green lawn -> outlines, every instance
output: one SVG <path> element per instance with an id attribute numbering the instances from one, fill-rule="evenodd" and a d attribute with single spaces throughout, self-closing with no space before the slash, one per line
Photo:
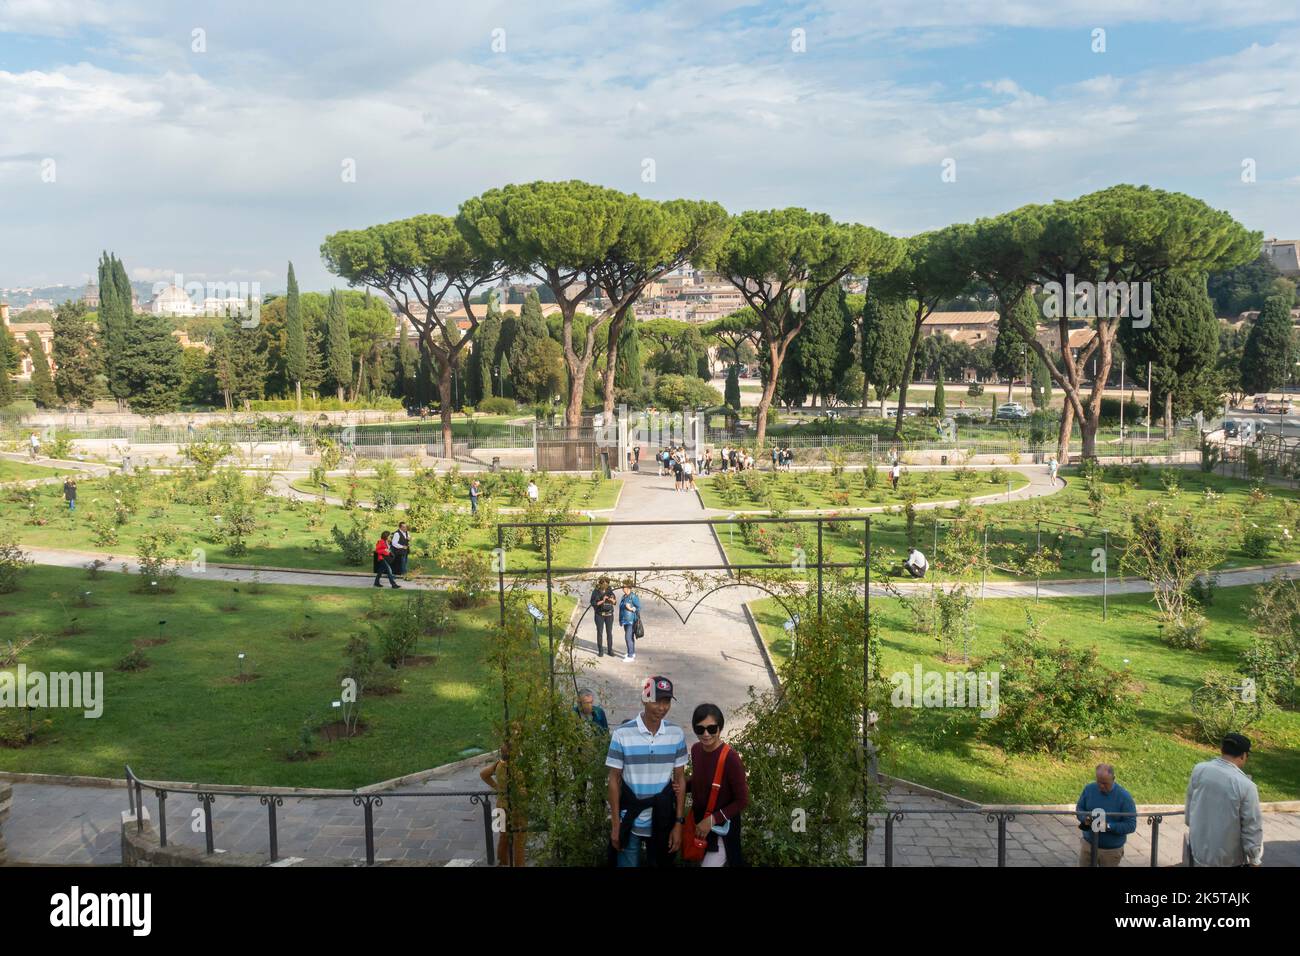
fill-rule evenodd
<path id="1" fill-rule="evenodd" d="M 917 501 L 957 500 L 1007 493 L 1009 481 L 1012 491 L 1028 484 L 1028 478 L 1020 472 L 998 469 L 961 472 L 912 472 L 905 468 L 898 492 L 892 489 L 886 468 L 878 468 L 875 488 L 866 488 L 862 469 L 853 468 L 838 476 L 825 472 L 780 471 L 776 472 L 750 471 L 736 475 L 722 474 L 696 479 L 702 500 L 707 508 L 746 511 L 767 511 L 774 506 L 785 510 L 858 508 L 896 505 L 903 502 L 908 491 L 914 489 L 918 495 Z"/>
<path id="2" fill-rule="evenodd" d="M 968 521 L 988 521 L 989 580 L 1027 579 L 1023 562 L 1038 550 L 1038 520 L 1042 520 L 1042 548 L 1060 555 L 1059 565 L 1043 578 L 1093 578 L 1094 550 L 1109 545 L 1108 573 L 1117 577 L 1131 511 L 1161 500 L 1176 511 L 1194 514 L 1221 544 L 1225 558 L 1219 569 L 1300 561 L 1300 493 L 1274 486 L 1252 494 L 1252 482 L 1184 469 L 1166 472 L 1166 478 L 1177 477 L 1177 490 L 1166 486 L 1158 468 L 1142 472 L 1114 467 L 1100 484 L 1101 500 L 1092 502 L 1086 480 L 1074 469 L 1062 470 L 1068 485 L 1050 497 L 1018 502 L 985 504 L 973 510 Z M 740 529 L 722 536 L 723 545 L 732 563 L 751 563 L 788 557 L 793 547 L 809 548 L 808 530 L 790 523 Z M 916 513 L 913 536 L 940 577 L 973 573 L 968 559 L 950 550 L 947 541 L 952 528 L 959 526 L 957 509 L 941 509 Z M 908 546 L 906 516 L 900 513 L 872 515 L 872 550 L 901 558 Z M 847 523 L 824 532 L 823 543 L 827 561 L 861 561 L 863 528 Z M 1263 557 L 1253 557 L 1243 550 L 1243 534 L 1252 523 L 1273 530 L 1271 547 Z M 917 473 L 915 481 L 926 482 L 927 473 Z M 974 531 L 982 545 L 983 531 Z"/>
<path id="3" fill-rule="evenodd" d="M 89 479 L 79 483 L 77 511 L 68 513 L 59 484 L 0 492 L 0 519 L 20 544 L 109 553 L 125 558 L 135 555 L 141 535 L 164 527 L 174 532 L 175 552 L 189 562 L 194 548 L 203 549 L 208 563 L 228 563 L 311 570 L 367 570 L 372 566 L 368 556 L 361 564 L 348 564 L 334 541 L 330 528 L 350 529 L 352 520 L 343 508 L 315 502 L 293 502 L 270 494 L 255 500 L 256 529 L 246 539 L 247 553 L 235 556 L 217 537 L 212 508 L 198 495 L 210 482 L 196 485 L 191 476 L 183 472 L 170 476 L 141 475 L 135 478 Z M 603 529 L 588 532 L 577 528 L 553 544 L 553 564 L 560 566 L 588 566 L 600 543 Z M 538 570 L 544 567 L 544 551 L 520 533 L 514 543 L 507 541 L 507 559 L 515 570 Z M 115 511 L 114 488 L 140 488 L 134 509 L 116 529 L 113 543 L 96 534 L 96 523 L 109 524 Z M 430 551 L 431 537 L 412 527 L 411 574 L 440 574 L 444 571 Z M 491 551 L 497 544 L 495 521 L 484 508 L 475 525 L 471 523 L 460 546 Z M 385 518 L 369 510 L 356 513 L 367 522 L 367 536 L 372 545 L 381 530 L 394 528 L 404 513 L 401 509 Z"/>
<path id="4" fill-rule="evenodd" d="M 1136 595 L 1111 599 L 1108 620 L 1102 624 L 1099 601 L 1077 599 L 1045 601 L 989 600 L 976 606 L 973 657 L 996 657 L 1003 634 L 1025 631 L 1027 611 L 1032 612 L 1046 638 L 1097 646 L 1104 666 L 1129 672 L 1137 700 L 1134 725 L 1112 737 L 1089 741 L 1080 757 L 1065 760 L 1044 756 L 1013 755 L 968 733 L 942 732 L 950 710 L 896 707 L 893 746 L 881 766 L 883 772 L 985 803 L 1073 803 L 1098 762 L 1114 763 L 1121 781 L 1140 803 L 1183 803 L 1188 775 L 1194 763 L 1212 757 L 1217 750 L 1202 740 L 1189 708 L 1190 695 L 1207 669 L 1235 670 L 1250 640 L 1245 610 L 1251 588 L 1221 589 L 1206 612 L 1211 622 L 1205 651 L 1173 650 L 1159 640 L 1153 608 L 1148 597 Z M 1294 800 L 1300 793 L 1300 711 L 1277 711 L 1246 730 L 1254 745 L 1248 770 L 1265 800 Z M 964 665 L 941 661 L 932 635 L 914 633 L 910 613 L 894 599 L 873 599 L 871 610 L 880 627 L 884 673 L 910 672 L 918 661 L 924 670 L 963 671 Z M 791 648 L 782 624 L 787 616 L 771 598 L 750 604 L 778 668 Z"/>
<path id="5" fill-rule="evenodd" d="M 596 510 L 611 509 L 616 505 L 622 484 L 622 479 L 602 479 L 598 485 L 585 478 L 542 473 L 537 476 L 539 487 L 539 501 L 544 506 L 550 506 L 566 500 L 570 508 L 581 510 Z M 418 479 L 400 475 L 395 481 L 386 483 L 372 477 L 356 478 L 356 495 L 359 500 L 371 502 L 378 490 L 386 484 L 401 502 L 407 502 Z M 324 489 L 308 477 L 294 479 L 290 485 L 296 490 L 309 494 L 326 494 L 337 497 L 346 497 L 351 479 L 346 476 L 332 475 L 327 478 L 328 486 Z M 527 503 L 526 493 L 521 489 L 503 486 L 494 494 L 484 493 L 480 503 L 494 499 L 500 507 L 524 507 Z M 468 508 L 468 485 L 470 476 L 461 478 L 463 488 L 458 491 L 461 507 Z"/>
<path id="6" fill-rule="evenodd" d="M 80 711 L 51 708 L 36 712 L 37 742 L 23 748 L 0 747 L 0 768 L 10 771 L 121 776 L 127 763 L 144 778 L 231 784 L 352 788 L 451 762 L 468 749 L 495 750 L 492 726 L 501 708 L 499 684 L 485 666 L 485 632 L 497 619 L 496 601 L 476 610 L 453 612 L 453 628 L 442 637 L 422 637 L 415 652 L 437 660 L 397 670 L 400 693 L 361 700 L 362 736 L 331 742 L 314 735 L 315 759 L 290 761 L 286 755 L 299 746 L 303 723 L 314 727 L 336 718 L 330 702 L 339 698 L 344 646 L 351 632 L 371 630 L 365 615 L 375 609 L 386 613 L 405 598 L 389 590 L 341 589 L 267 585 L 252 594 L 249 586 L 181 579 L 174 595 L 135 594 L 136 576 L 104 572 L 93 582 L 80 570 L 45 567 L 24 574 L 21 591 L 4 596 L 0 626 L 7 635 L 47 635 L 20 658 L 30 671 L 103 671 L 104 709 L 100 719 L 86 719 Z M 166 644 L 145 648 L 151 667 L 126 674 L 113 669 L 139 639 L 157 639 L 160 619 Z M 308 615 L 319 636 L 297 641 L 287 633 Z M 244 670 L 260 676 L 247 684 L 236 682 L 240 652 L 246 654 Z M 566 621 L 573 603 L 557 595 L 556 622 Z M 92 608 L 75 607 L 74 597 L 91 590 Z M 11 729 L 24 717 L 0 713 Z M 61 635 L 73 620 L 84 632 Z"/>
<path id="7" fill-rule="evenodd" d="M 36 465 L 4 458 L 0 458 L 0 482 L 20 481 L 33 479 L 48 478 L 73 473 L 73 469 L 62 467 L 55 467 Z"/>

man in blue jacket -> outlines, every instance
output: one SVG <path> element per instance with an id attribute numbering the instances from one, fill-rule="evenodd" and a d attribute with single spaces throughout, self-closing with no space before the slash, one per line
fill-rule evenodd
<path id="1" fill-rule="evenodd" d="M 1092 841 L 1097 840 L 1097 866 L 1119 866 L 1123 857 L 1127 835 L 1135 831 L 1137 823 L 1135 802 L 1127 790 L 1117 783 L 1113 766 L 1103 763 L 1096 767 L 1096 780 L 1084 787 L 1076 806 L 1083 838 L 1080 849 L 1079 866 L 1092 866 Z"/>
<path id="2" fill-rule="evenodd" d="M 624 630 L 627 653 L 623 660 L 627 662 L 635 661 L 635 637 L 634 632 L 636 625 L 640 618 L 641 610 L 639 599 L 632 592 L 632 585 L 630 581 L 625 581 L 622 588 L 623 594 L 619 602 L 619 622 Z"/>

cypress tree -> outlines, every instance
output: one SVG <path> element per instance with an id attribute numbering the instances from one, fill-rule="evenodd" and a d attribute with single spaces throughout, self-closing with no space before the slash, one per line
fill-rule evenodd
<path id="1" fill-rule="evenodd" d="M 502 353 L 499 369 L 499 384 L 502 397 L 513 398 L 515 394 L 514 386 L 512 382 L 508 355 Z"/>
<path id="2" fill-rule="evenodd" d="M 56 368 L 54 383 L 58 397 L 64 404 L 89 408 L 93 405 L 100 362 L 93 339 L 94 331 L 88 318 L 86 306 L 79 302 L 65 301 L 56 311 L 52 327 L 52 354 Z"/>
<path id="3" fill-rule="evenodd" d="M 733 362 L 729 367 L 725 384 L 725 403 L 739 413 L 741 405 L 741 396 L 739 380 L 739 365 Z"/>
<path id="4" fill-rule="evenodd" d="M 297 402 L 301 407 L 301 386 L 307 372 L 307 354 L 299 291 L 293 266 L 291 261 L 288 265 L 287 292 L 285 308 L 286 346 L 286 368 L 288 379 L 294 383 Z"/>
<path id="5" fill-rule="evenodd" d="M 98 270 L 99 296 L 100 300 L 98 312 L 99 339 L 104 359 L 109 392 L 117 400 L 120 411 L 129 395 L 129 391 L 125 383 L 122 368 L 124 352 L 127 316 L 121 307 L 121 302 L 117 289 L 116 258 L 105 251 L 101 257 Z"/>
<path id="6" fill-rule="evenodd" d="M 119 363 L 119 384 L 127 396 L 130 410 L 147 415 L 174 411 L 179 408 L 183 381 L 182 350 L 167 320 L 161 316 L 145 314 L 134 318 L 122 334 L 122 354 Z"/>
<path id="7" fill-rule="evenodd" d="M 1046 364 L 1042 357 L 1037 355 L 1033 358 L 1031 384 L 1031 398 L 1036 410 L 1045 410 L 1050 406 L 1052 391 L 1052 386 L 1050 374 Z"/>
<path id="8" fill-rule="evenodd" d="M 14 351 L 11 345 L 11 339 L 7 328 L 0 326 L 0 408 L 11 404 L 14 398 L 14 389 L 10 374 L 10 369 L 13 361 Z"/>
<path id="9" fill-rule="evenodd" d="M 946 415 L 946 397 L 944 385 L 944 371 L 942 365 L 939 365 L 934 394 L 934 405 L 937 416 L 941 418 Z"/>
<path id="10" fill-rule="evenodd" d="M 338 399 L 344 402 L 346 389 L 351 380 L 352 362 L 348 328 L 341 294 L 336 290 L 331 290 L 326 319 L 326 346 L 328 378 L 334 383 Z"/>
<path id="11" fill-rule="evenodd" d="M 618 352 L 615 371 L 615 387 L 627 391 L 634 391 L 641 388 L 643 379 L 643 368 L 640 344 L 640 338 L 635 321 L 627 321 L 619 335 Z"/>
<path id="12" fill-rule="evenodd" d="M 30 330 L 27 334 L 28 351 L 32 362 L 31 388 L 32 397 L 38 408 L 50 408 L 56 405 L 58 400 L 46 355 L 39 334 Z"/>
<path id="13" fill-rule="evenodd" d="M 1262 310 L 1252 325 L 1244 347 L 1241 363 L 1242 384 L 1249 395 L 1269 392 L 1285 384 L 1291 370 L 1292 330 L 1288 300 L 1281 296 L 1271 296 L 1265 302 Z"/>

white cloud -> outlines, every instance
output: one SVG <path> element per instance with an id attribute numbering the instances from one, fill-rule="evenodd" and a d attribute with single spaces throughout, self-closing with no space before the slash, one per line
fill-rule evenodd
<path id="1" fill-rule="evenodd" d="M 1049 73 L 1007 76 L 1005 64 L 989 63 L 984 83 L 953 89 L 941 63 L 907 84 L 875 62 L 880 45 L 853 52 L 855 37 L 910 44 L 931 30 L 972 37 L 1003 23 L 1047 25 L 1037 4 L 868 6 L 857 18 L 842 3 L 767 13 L 734 4 L 672 2 L 633 17 L 571 3 L 557 9 L 507 6 L 449 20 L 438 8 L 376 6 L 361 29 L 359 14 L 325 12 L 295 24 L 274 6 L 239 2 L 205 11 L 209 53 L 188 54 L 191 13 L 168 10 L 150 32 L 104 34 L 102 60 L 0 73 L 0 183 L 23 230 L 0 239 L 0 280 L 10 284 L 39 273 L 80 271 L 104 246 L 120 252 L 134 275 L 168 281 L 174 273 L 280 282 L 284 259 L 292 258 L 306 288 L 326 285 L 317 250 L 327 232 L 426 211 L 453 212 L 460 199 L 504 182 L 576 176 L 656 197 L 714 197 L 732 209 L 801 204 L 903 233 L 1126 180 L 1180 188 L 1198 179 L 1215 184 L 1210 202 L 1269 218 L 1274 232 L 1297 219 L 1293 189 L 1282 203 L 1260 202 L 1265 170 L 1294 169 L 1300 130 L 1288 92 L 1300 87 L 1300 39 L 1293 32 L 1217 59 L 1055 85 Z M 1170 18 L 1148 4 L 1101 4 L 1065 3 L 1054 25 Z M 1226 190 L 1246 149 L 1262 163 L 1257 194 Z M 1229 15 L 1205 3 L 1177 7 L 1182 22 L 1223 23 Z M 811 52 L 788 54 L 788 23 L 805 16 Z M 498 23 L 508 30 L 509 53 L 488 53 L 489 30 Z M 58 183 L 36 185 L 39 157 L 58 160 Z M 942 184 L 938 164 L 949 156 L 958 160 L 958 182 Z M 656 159 L 658 182 L 640 182 L 642 158 Z M 1264 17 L 1265 5 L 1247 4 L 1231 18 Z M 356 183 L 339 178 L 344 158 L 357 162 Z M 270 43 L 294 30 L 294 43 Z M 41 22 L 60 21 L 52 7 Z"/>

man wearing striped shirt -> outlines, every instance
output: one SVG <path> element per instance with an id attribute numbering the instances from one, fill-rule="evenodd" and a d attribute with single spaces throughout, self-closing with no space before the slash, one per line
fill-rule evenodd
<path id="1" fill-rule="evenodd" d="M 674 699 L 672 682 L 664 676 L 647 677 L 642 688 L 643 713 L 614 730 L 607 755 L 608 797 L 611 809 L 611 858 L 619 867 L 635 867 L 645 865 L 670 867 L 681 842 L 685 795 L 685 771 L 688 755 L 683 729 L 665 719 Z"/>

